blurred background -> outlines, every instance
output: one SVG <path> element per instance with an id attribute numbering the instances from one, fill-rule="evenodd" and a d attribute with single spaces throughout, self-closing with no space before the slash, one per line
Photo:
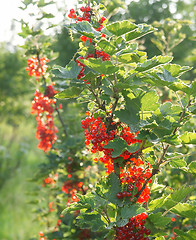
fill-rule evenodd
<path id="1" fill-rule="evenodd" d="M 24 50 L 20 46 L 25 43 L 25 39 L 19 36 L 22 19 L 32 25 L 34 24 L 33 19 L 27 10 L 23 10 L 18 7 L 24 7 L 24 3 L 32 2 L 29 0 L 8 0 L 0 2 L 0 240 L 25 240 L 38 233 L 40 229 L 40 225 L 38 221 L 34 221 L 33 207 L 29 204 L 32 200 L 33 191 L 36 187 L 36 184 L 30 180 L 39 169 L 39 164 L 44 163 L 45 159 L 45 154 L 36 147 L 38 143 L 35 137 L 36 127 L 35 119 L 30 115 L 31 103 L 33 97 L 34 87 L 30 81 L 28 75 L 25 70 L 27 58 L 24 55 Z M 178 41 L 168 53 L 174 55 L 174 62 L 183 65 L 194 66 L 196 61 L 196 51 L 194 47 L 195 42 L 193 37 L 195 30 L 194 20 L 196 19 L 195 0 L 137 0 L 133 1 L 115 0 L 108 1 L 97 1 L 106 5 L 107 11 L 106 16 L 111 21 L 117 20 L 130 19 L 138 23 L 154 24 L 158 29 L 163 28 L 167 28 L 173 18 L 177 22 L 175 35 L 176 34 Z M 62 0 L 55 0 L 53 5 L 47 8 L 47 12 L 51 13 L 55 16 L 51 21 L 57 27 L 47 30 L 45 34 L 53 37 L 52 47 L 57 54 L 55 63 L 62 66 L 66 65 L 75 53 L 78 46 L 78 41 L 72 42 L 67 31 L 63 26 L 66 20 L 68 10 L 75 7 L 76 1 Z M 143 49 L 147 51 L 149 57 L 156 55 L 164 54 L 164 50 L 160 45 L 159 35 L 151 35 L 142 39 L 140 43 Z M 185 80 L 194 79 L 194 70 L 185 75 Z"/>

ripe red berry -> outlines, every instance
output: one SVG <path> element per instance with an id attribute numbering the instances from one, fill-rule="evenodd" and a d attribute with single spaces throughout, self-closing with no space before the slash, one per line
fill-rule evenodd
<path id="1" fill-rule="evenodd" d="M 70 13 L 75 13 L 75 10 L 74 9 L 70 9 Z"/>
<path id="2" fill-rule="evenodd" d="M 91 10 L 89 6 L 87 8 L 86 6 L 86 11 L 89 12 Z"/>
<path id="3" fill-rule="evenodd" d="M 127 196 L 130 197 L 132 196 L 132 193 L 131 192 L 127 192 Z"/>
<path id="4" fill-rule="evenodd" d="M 116 194 L 118 195 L 116 195 L 118 199 L 122 199 L 123 197 L 122 193 L 120 192 L 118 193 Z"/>
<path id="5" fill-rule="evenodd" d="M 128 188 L 129 191 L 131 192 L 133 190 L 134 186 L 133 185 L 129 185 Z"/>
<path id="6" fill-rule="evenodd" d="M 122 193 L 123 197 L 126 197 L 127 195 L 127 191 L 125 191 Z"/>
<path id="7" fill-rule="evenodd" d="M 145 232 L 146 235 L 150 235 L 151 234 L 151 230 L 150 229 L 146 229 Z"/>
<path id="8" fill-rule="evenodd" d="M 82 6 L 80 9 L 82 12 L 85 12 L 85 7 Z"/>

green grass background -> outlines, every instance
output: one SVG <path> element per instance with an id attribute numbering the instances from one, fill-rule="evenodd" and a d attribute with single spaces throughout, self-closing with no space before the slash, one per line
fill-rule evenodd
<path id="1" fill-rule="evenodd" d="M 35 138 L 36 127 L 32 123 L 32 119 L 31 121 L 23 122 L 18 126 L 14 127 L 4 122 L 0 122 L 0 137 L 1 141 L 0 146 L 0 157 L 1 165 L 0 174 L 1 178 L 0 191 L 0 240 L 26 240 L 32 237 L 38 238 L 38 233 L 40 229 L 39 221 L 34 221 L 36 214 L 31 213 L 37 206 L 28 203 L 33 197 L 27 193 L 32 192 L 36 184 L 30 181 L 29 180 L 38 169 L 38 164 L 44 161 L 45 158 L 44 153 L 38 150 L 36 146 L 38 142 Z"/>

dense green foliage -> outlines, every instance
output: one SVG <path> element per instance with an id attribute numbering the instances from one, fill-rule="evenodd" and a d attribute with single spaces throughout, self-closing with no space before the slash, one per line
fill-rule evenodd
<path id="1" fill-rule="evenodd" d="M 176 64 L 188 65 L 194 67 L 196 58 L 193 51 L 194 43 L 192 39 L 193 31 L 189 22 L 174 21 L 170 19 L 162 20 L 169 17 L 173 18 L 169 1 L 144 1 L 132 2 L 125 10 L 126 14 L 115 14 L 118 7 L 123 6 L 124 2 L 116 1 L 105 2 L 107 10 L 106 14 L 110 17 L 109 21 L 119 20 L 120 24 L 108 25 L 106 34 L 112 38 L 100 40 L 99 36 L 88 23 L 71 24 L 66 30 L 63 26 L 61 32 L 52 37 L 41 35 L 42 31 L 34 32 L 26 26 L 20 35 L 25 38 L 31 35 L 38 45 L 40 56 L 46 56 L 51 59 L 49 69 L 53 68 L 46 80 L 48 85 L 51 80 L 56 82 L 56 87 L 59 91 L 57 104 L 62 103 L 63 107 L 61 113 L 68 137 L 57 119 L 55 121 L 59 128 L 58 139 L 45 161 L 45 155 L 36 150 L 36 142 L 30 116 L 30 101 L 33 95 L 34 85 L 44 93 L 45 84 L 37 82 L 32 78 L 30 83 L 25 70 L 27 57 L 37 53 L 35 42 L 27 41 L 24 46 L 26 57 L 23 50 L 17 50 L 12 53 L 1 46 L 0 81 L 1 85 L 0 110 L 3 120 L 0 125 L 3 130 L 0 137 L 2 141 L 0 152 L 0 190 L 3 198 L 0 202 L 0 212 L 3 208 L 0 220 L 3 224 L 0 233 L 1 239 L 38 239 L 37 232 L 43 230 L 48 239 L 77 239 L 83 228 L 91 228 L 91 239 L 103 239 L 104 234 L 108 234 L 108 239 L 113 239 L 114 225 L 121 226 L 127 224 L 128 218 L 146 210 L 147 206 L 138 206 L 135 202 L 132 206 L 127 202 L 122 207 L 122 201 L 116 199 L 116 195 L 121 189 L 119 180 L 113 172 L 105 181 L 101 176 L 106 175 L 103 164 L 92 163 L 93 154 L 88 154 L 84 147 L 84 137 L 80 122 L 87 109 L 96 117 L 101 116 L 104 120 L 107 115 L 107 111 L 103 112 L 103 108 L 115 103 L 116 94 L 120 97 L 114 116 L 122 122 L 128 124 L 133 132 L 140 130 L 139 138 L 145 139 L 146 145 L 142 155 L 152 164 L 154 169 L 158 168 L 160 172 L 153 179 L 150 202 L 148 206 L 149 215 L 147 225 L 151 229 L 152 235 L 151 239 L 166 239 L 162 236 L 167 232 L 168 236 L 172 236 L 172 228 L 180 227 L 174 231 L 179 235 L 178 239 L 194 239 L 195 232 L 191 229 L 194 222 L 194 201 L 193 188 L 185 186 L 193 185 L 195 170 L 194 137 L 195 121 L 195 109 L 193 98 L 195 94 L 194 71 L 187 67 L 182 67 Z M 74 61 L 78 55 L 72 56 L 77 50 L 78 44 L 81 48 L 78 54 L 85 55 L 89 50 L 88 42 L 81 46 L 78 39 L 81 33 L 95 40 L 95 44 L 115 59 L 116 55 L 119 62 L 107 61 L 103 62 L 99 59 L 90 58 L 82 61 L 88 68 L 85 79 L 89 80 L 92 90 L 81 80 L 76 79 L 81 69 Z M 56 223 L 70 196 L 61 191 L 63 184 L 69 181 L 70 165 L 72 170 L 72 181 L 82 181 L 86 189 L 81 191 L 88 194 L 79 196 L 80 202 L 64 210 L 65 215 L 62 219 L 62 223 L 57 232 L 53 231 Z M 124 141 L 110 142 L 106 148 L 113 148 L 113 157 L 117 157 L 126 149 L 133 153 L 142 147 L 135 145 L 128 146 Z M 195 20 L 191 15 L 183 11 L 186 3 L 178 0 L 176 14 L 181 13 L 181 19 Z M 42 187 L 43 180 L 49 177 L 53 178 L 57 172 L 59 177 L 52 186 Z M 161 152 L 161 146 L 169 151 L 163 156 L 166 161 L 157 163 L 156 155 Z M 135 19 L 136 24 L 145 23 L 153 25 L 142 29 L 134 24 L 121 19 Z M 106 211 L 113 223 L 109 224 L 101 216 Z M 150 34 L 138 39 L 129 47 L 128 41 L 144 35 L 149 32 Z M 73 212 L 80 209 L 82 213 L 76 221 Z M 70 34 L 68 29 L 77 30 L 77 35 L 73 31 L 74 42 L 70 38 Z M 13 221 L 13 231 L 9 233 L 8 224 Z M 166 46 L 172 45 L 175 40 L 177 45 L 167 51 Z M 105 74 L 106 78 L 100 83 L 99 79 L 100 74 Z M 54 202 L 55 210 L 50 212 L 50 202 Z M 51 19 L 51 15 L 43 14 L 43 20 Z M 181 121 L 182 112 L 184 119 L 181 124 L 182 128 L 176 131 Z M 118 80 L 117 84 L 112 77 L 114 71 Z M 166 35 L 166 41 L 160 46 L 162 37 Z M 170 220 L 177 215 L 181 217 L 174 222 Z M 27 8 L 31 3 L 36 1 L 24 1 Z M 45 1 L 39 1 L 38 7 L 43 7 Z M 29 176 L 34 183 L 25 182 Z M 125 34 L 126 42 L 121 39 L 121 34 Z M 159 31 L 152 33 L 153 27 L 157 27 Z M 18 224 L 19 215 L 22 223 L 22 228 Z M 130 33 L 129 28 L 136 28 L 135 32 Z M 31 225 L 31 219 L 35 217 L 36 222 Z M 12 187 L 18 183 L 18 187 L 14 188 L 12 197 Z M 18 206 L 17 213 L 11 206 Z M 184 76 L 180 81 L 181 74 L 187 71 Z M 27 207 L 26 200 L 32 202 Z M 96 192 L 90 192 L 93 186 Z M 101 99 L 97 102 L 96 94 Z M 191 9 L 192 1 L 187 9 Z M 171 64 L 171 54 L 174 58 Z M 175 30 L 171 31 L 168 25 Z M 109 208 L 104 209 L 107 203 Z M 167 225 L 167 229 L 161 227 Z M 161 54 L 166 56 L 157 56 Z M 185 203 L 184 199 L 189 201 Z"/>

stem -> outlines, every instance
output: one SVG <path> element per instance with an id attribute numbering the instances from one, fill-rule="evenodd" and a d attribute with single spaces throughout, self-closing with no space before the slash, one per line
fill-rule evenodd
<path id="1" fill-rule="evenodd" d="M 108 223 L 112 222 L 111 221 L 109 217 L 107 212 L 107 208 L 103 210 L 106 216 Z"/>
<path id="2" fill-rule="evenodd" d="M 99 108 L 104 110 L 101 103 L 100 103 L 99 99 L 97 95 L 92 88 L 89 88 L 90 92 L 91 91 L 94 96 L 96 100 L 96 104 L 97 103 Z"/>
<path id="3" fill-rule="evenodd" d="M 137 201 L 145 188 L 149 180 L 160 171 L 157 169 L 153 169 L 152 172 L 151 177 L 147 178 L 141 189 L 135 196 L 137 198 L 136 202 Z"/>
<path id="4" fill-rule="evenodd" d="M 141 189 L 136 195 L 137 200 L 135 201 L 137 201 L 140 196 L 145 188 L 147 184 L 150 179 L 151 178 L 159 172 L 159 168 L 160 166 L 163 162 L 163 160 L 167 151 L 169 147 L 169 144 L 167 144 L 165 148 L 163 145 L 163 151 L 160 155 L 158 159 L 156 169 L 155 167 L 152 171 L 151 177 L 147 179 L 146 180 Z M 187 105 L 183 110 L 180 118 L 178 122 L 179 123 L 181 122 L 183 118 L 186 111 L 186 107 L 187 109 L 190 105 L 192 100 L 190 99 Z M 172 133 L 173 136 L 176 133 L 179 128 L 180 127 L 175 127 Z"/>
<path id="5" fill-rule="evenodd" d="M 63 128 L 64 133 L 67 138 L 68 135 L 66 129 L 66 127 L 64 123 L 60 113 L 58 109 L 57 103 L 55 101 L 55 109 L 57 113 L 59 120 L 60 121 Z M 38 63 L 40 69 L 41 67 L 41 65 L 39 51 L 38 46 L 36 46 L 37 50 L 37 52 L 36 52 Z M 45 88 L 46 86 L 46 79 L 42 72 L 41 71 L 43 82 L 44 80 Z"/>
<path id="6" fill-rule="evenodd" d="M 66 129 L 66 127 L 64 123 L 60 113 L 58 109 L 57 103 L 55 101 L 55 106 L 56 108 L 55 109 L 58 115 L 59 121 L 60 121 L 63 128 L 64 133 L 67 138 L 68 135 Z"/>

